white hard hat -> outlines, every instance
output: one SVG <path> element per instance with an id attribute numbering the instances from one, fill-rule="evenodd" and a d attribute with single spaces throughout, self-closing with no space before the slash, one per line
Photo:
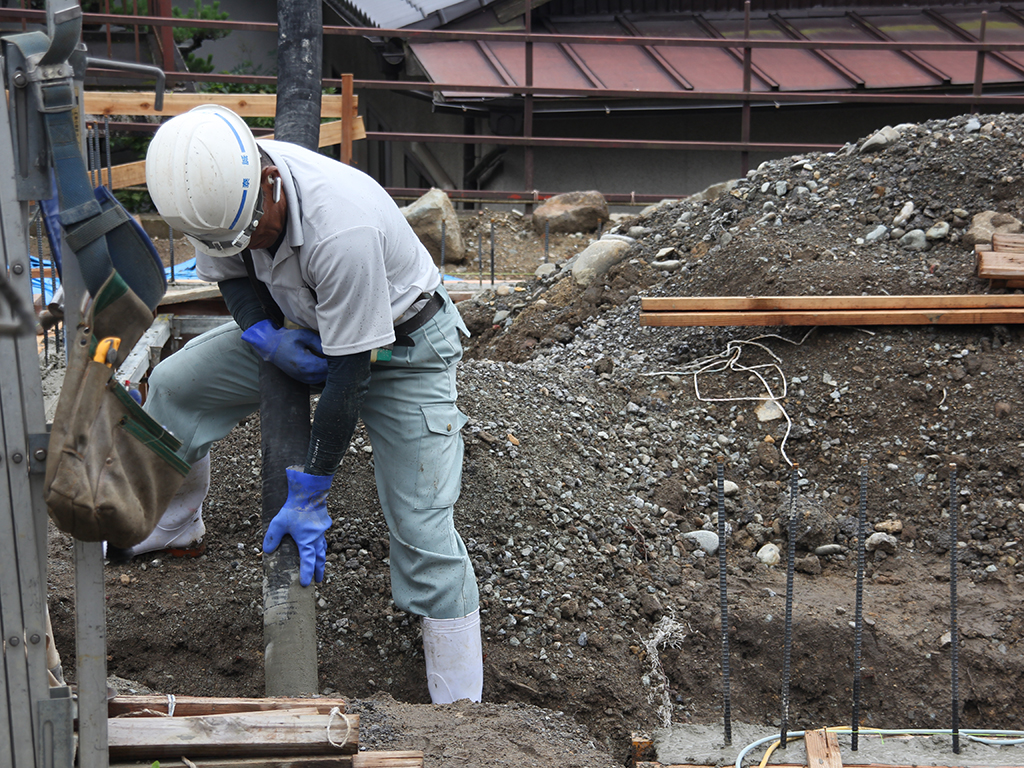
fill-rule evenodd
<path id="1" fill-rule="evenodd" d="M 183 232 L 197 249 L 212 256 L 231 256 L 246 248 L 263 212 L 260 191 L 260 158 L 255 139 L 245 122 L 231 110 L 218 105 L 204 105 L 169 120 L 158 129 L 147 150 L 146 179 L 149 193 L 159 213 L 172 229 Z"/>

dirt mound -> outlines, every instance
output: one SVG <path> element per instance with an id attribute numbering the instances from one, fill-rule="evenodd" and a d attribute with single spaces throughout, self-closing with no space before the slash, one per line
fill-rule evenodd
<path id="1" fill-rule="evenodd" d="M 966 326 L 785 329 L 641 328 L 638 318 L 640 295 L 984 293 L 963 235 L 972 216 L 988 209 L 1022 216 L 1021 118 L 998 114 L 896 127 L 900 137 L 880 152 L 845 151 L 767 162 L 713 200 L 667 201 L 612 229 L 635 240 L 626 258 L 590 288 L 576 286 L 566 257 L 550 276 L 487 292 L 460 306 L 474 334 L 460 370 L 460 405 L 468 415 L 463 493 L 455 513 L 481 583 L 485 655 L 485 705 L 422 709 L 455 713 L 440 725 L 413 725 L 409 707 L 427 704 L 417 621 L 391 605 L 387 573 L 387 535 L 373 486 L 372 451 L 361 430 L 334 482 L 327 576 L 318 590 L 321 692 L 357 698 L 370 748 L 430 748 L 428 765 L 573 765 L 623 764 L 632 734 L 672 722 L 716 723 L 723 715 L 719 560 L 708 539 L 718 531 L 717 467 L 724 466 L 732 714 L 770 727 L 779 724 L 790 510 L 800 510 L 793 593 L 791 725 L 812 728 L 850 721 L 857 545 L 863 466 L 866 534 L 881 534 L 865 558 L 861 723 L 895 728 L 950 726 L 950 561 L 958 563 L 962 726 L 1010 729 L 1024 717 L 1022 619 L 1024 508 L 1021 477 L 1023 336 L 1018 327 Z M 251 696 L 263 693 L 258 419 L 253 417 L 214 449 L 206 556 L 194 561 L 148 560 L 108 570 L 109 671 L 166 693 Z M 51 544 L 53 615 L 59 646 L 73 648 L 69 540 L 55 535 Z M 508 273 L 536 270 L 543 258 L 537 240 Z M 770 544 L 782 551 L 783 564 L 771 565 L 758 556 Z M 781 406 L 773 415 L 757 410 L 768 394 Z M 494 756 L 493 727 L 510 746 Z M 595 234 L 575 239 L 577 254 Z"/>

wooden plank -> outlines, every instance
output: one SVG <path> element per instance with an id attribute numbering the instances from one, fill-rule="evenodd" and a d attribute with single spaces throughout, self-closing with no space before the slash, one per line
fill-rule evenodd
<path id="1" fill-rule="evenodd" d="M 658 297 L 646 297 L 641 300 L 641 310 L 646 311 L 784 311 L 792 310 L 813 311 L 848 310 L 954 309 L 1007 308 L 1024 308 L 1024 295 L 964 294 L 951 295 L 937 294 L 933 295 L 813 296 Z"/>
<path id="2" fill-rule="evenodd" d="M 179 290 L 169 287 L 167 292 L 160 301 L 160 306 L 210 299 L 217 299 L 221 297 L 220 289 L 217 285 L 203 284 L 204 285 Z M 294 701 L 302 701 L 299 698 Z"/>
<path id="3" fill-rule="evenodd" d="M 165 92 L 162 111 L 155 111 L 153 92 L 120 92 L 86 91 L 84 97 L 84 112 L 88 115 L 142 115 L 171 116 L 185 113 L 198 106 L 217 104 L 227 107 L 242 117 L 275 117 L 277 94 L 187 93 Z M 342 119 L 343 113 L 343 97 L 339 94 L 323 94 L 321 98 L 321 117 Z M 352 113 L 354 117 L 358 108 L 358 96 L 352 95 Z"/>
<path id="4" fill-rule="evenodd" d="M 336 707 L 342 712 L 346 712 L 346 701 L 342 699 L 310 698 L 239 698 L 174 696 L 174 715 L 179 716 L 203 715 L 288 710 L 288 709 L 315 707 L 320 714 L 329 714 L 332 708 Z M 108 717 L 114 717 L 149 710 L 158 716 L 168 714 L 169 696 L 149 695 L 118 695 L 108 701 Z"/>
<path id="5" fill-rule="evenodd" d="M 366 751 L 350 755 L 328 756 L 299 756 L 255 758 L 245 758 L 233 757 L 198 759 L 191 761 L 196 768 L 423 768 L 424 762 L 423 752 L 416 750 L 400 750 L 398 751 Z M 111 764 L 110 768 L 141 768 L 138 762 Z M 178 765 L 180 761 L 174 761 L 173 765 Z"/>
<path id="6" fill-rule="evenodd" d="M 242 754 L 255 757 L 299 755 L 328 755 L 351 754 L 358 750 L 359 719 L 357 715 L 329 716 L 271 711 L 266 712 L 178 717 L 148 717 L 108 719 L 109 754 L 111 759 L 155 759 L 187 757 L 222 757 Z M 340 748 L 329 742 L 327 727 L 331 724 L 330 736 L 337 744 L 345 743 Z"/>
<path id="7" fill-rule="evenodd" d="M 640 324 L 647 326 L 697 327 L 702 326 L 850 326 L 873 325 L 940 325 L 1015 324 L 1024 323 L 1024 308 L 983 308 L 979 309 L 965 309 L 853 311 L 786 311 L 764 312 L 749 311 L 737 312 L 640 312 Z"/>
<path id="8" fill-rule="evenodd" d="M 992 249 L 998 251 L 1004 251 L 1024 253 L 1024 234 L 1014 234 L 997 232 L 993 234 L 992 243 Z"/>
<path id="9" fill-rule="evenodd" d="M 804 738 L 806 752 L 807 768 L 842 768 L 843 765 L 837 736 L 835 732 L 823 729 L 805 731 Z"/>
<path id="10" fill-rule="evenodd" d="M 145 185 L 145 160 L 111 167 L 111 174 L 112 180 L 111 189 L 120 189 L 125 187 Z M 331 146 L 341 143 L 342 131 L 342 121 L 339 120 L 321 124 L 320 129 L 319 147 Z M 353 140 L 364 139 L 366 134 L 362 117 L 357 116 L 353 126 Z M 260 138 L 274 138 L 272 135 Z"/>
<path id="11" fill-rule="evenodd" d="M 985 252 L 978 254 L 977 273 L 978 277 L 990 279 L 1001 279 L 1024 278 L 1024 253 Z"/>

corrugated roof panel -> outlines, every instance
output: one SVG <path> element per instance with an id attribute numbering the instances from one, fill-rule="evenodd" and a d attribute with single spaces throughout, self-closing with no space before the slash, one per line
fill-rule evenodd
<path id="1" fill-rule="evenodd" d="M 779 90 L 786 91 L 844 90 L 851 87 L 852 83 L 810 51 L 802 50 L 776 50 L 753 49 L 751 62 L 779 84 Z M 751 19 L 750 37 L 754 40 L 791 40 L 767 19 Z M 712 25 L 728 39 L 742 39 L 744 35 L 744 24 L 741 19 L 733 20 L 715 20 Z"/>
<path id="2" fill-rule="evenodd" d="M 642 48 L 637 46 L 584 45 L 572 45 L 570 49 L 579 55 L 589 70 L 597 76 L 605 88 L 616 90 L 649 90 L 666 91 L 681 90 L 685 87 Z M 576 35 L 625 36 L 629 33 L 613 21 L 598 20 L 589 22 L 571 23 L 559 22 L 555 31 L 561 34 Z"/>
<path id="3" fill-rule="evenodd" d="M 548 44 L 534 44 L 533 82 L 535 86 L 557 88 L 590 88 L 596 86 L 567 54 L 563 46 Z M 514 84 L 525 84 L 525 54 L 523 45 L 513 43 L 490 43 L 489 47 L 513 79 Z"/>
<path id="4" fill-rule="evenodd" d="M 346 0 L 347 4 L 351 6 L 368 19 L 376 26 L 387 29 L 396 29 L 421 21 L 435 12 L 456 4 L 456 0 L 392 0 Z"/>
<path id="5" fill-rule="evenodd" d="M 864 14 L 864 18 L 897 42 L 962 42 L 958 37 L 922 14 L 913 14 L 885 16 Z M 960 53 L 937 51 L 918 51 L 917 55 L 932 66 L 948 75 L 953 85 L 968 85 L 974 82 L 977 57 L 973 52 Z M 1016 81 L 1020 79 L 1019 74 L 989 56 L 985 66 L 985 79 L 987 83 Z"/>
<path id="6" fill-rule="evenodd" d="M 709 47 L 662 46 L 655 48 L 676 70 L 692 84 L 694 90 L 701 91 L 739 92 L 743 90 L 743 71 L 742 62 L 722 49 Z M 660 17 L 648 19 L 632 19 L 634 27 L 646 36 L 693 38 L 707 37 L 706 33 L 693 19 Z M 754 76 L 751 82 L 752 89 L 756 91 L 768 90 L 770 86 Z"/>
<path id="7" fill-rule="evenodd" d="M 725 93 L 742 91 L 742 63 L 726 49 L 697 46 L 631 46 L 585 42 L 577 45 L 535 43 L 534 84 L 542 87 L 603 90 L 633 90 L 653 92 L 692 89 L 699 92 Z M 833 46 L 822 56 L 802 49 L 754 49 L 753 62 L 757 69 L 750 85 L 755 91 L 775 87 L 783 91 L 845 91 L 863 88 L 888 90 L 952 86 L 969 87 L 974 81 L 977 58 L 975 52 L 851 50 Z M 899 42 L 963 42 L 965 33 L 977 37 L 981 10 L 969 6 L 929 11 L 923 8 L 887 13 L 877 8 L 863 17 L 849 7 L 758 16 L 750 20 L 754 40 L 787 40 L 803 38 L 820 41 L 861 42 L 892 40 Z M 410 44 L 434 83 L 522 84 L 524 76 L 524 45 L 514 42 L 479 45 L 469 42 Z M 743 36 L 743 17 L 729 13 L 718 17 L 660 13 L 641 15 L 546 19 L 551 32 L 584 37 L 645 35 L 653 37 L 695 38 L 721 35 L 740 43 Z M 1024 43 L 1024 17 L 1013 12 L 1013 6 L 1002 6 L 1002 10 L 989 12 L 986 34 L 987 41 Z M 1024 83 L 1024 57 L 1023 53 L 988 55 L 985 61 L 984 84 Z M 451 92 L 449 99 L 480 99 L 480 94 L 466 95 Z"/>
<path id="8" fill-rule="evenodd" d="M 989 9 L 987 18 L 985 38 L 987 42 L 995 43 L 1002 42 L 1020 42 L 1024 35 L 1024 27 L 1017 17 L 1002 10 Z M 962 11 L 958 9 L 943 9 L 942 16 L 958 26 L 973 37 L 977 38 L 980 32 L 980 14 L 976 11 Z M 1003 52 L 1001 55 L 1024 67 L 1024 52 Z"/>
<path id="9" fill-rule="evenodd" d="M 869 89 L 894 89 L 924 87 L 941 84 L 939 80 L 904 56 L 892 51 L 861 51 L 846 49 L 830 49 L 828 53 L 841 64 L 858 75 Z M 788 18 L 789 22 L 810 40 L 869 42 L 877 39 L 846 17 L 834 17 Z"/>
<path id="10" fill-rule="evenodd" d="M 459 41 L 457 42 L 440 42 L 425 44 L 417 44 L 412 47 L 418 60 L 434 82 L 443 83 L 455 83 L 467 85 L 506 85 L 505 80 L 494 67 L 479 46 L 472 42 Z M 475 94 L 460 94 L 459 97 L 474 98 Z"/>

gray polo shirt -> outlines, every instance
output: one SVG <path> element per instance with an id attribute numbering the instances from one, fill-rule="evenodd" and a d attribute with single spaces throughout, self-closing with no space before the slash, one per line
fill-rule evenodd
<path id="1" fill-rule="evenodd" d="M 258 142 L 279 169 L 287 208 L 287 231 L 274 259 L 267 250 L 252 250 L 257 277 L 266 284 L 288 320 L 319 332 L 326 355 L 348 355 L 387 345 L 395 341 L 394 326 L 423 292 L 433 292 L 441 282 L 438 269 L 389 194 L 365 173 L 289 142 L 262 141 Z M 247 275 L 241 256 L 215 257 L 197 251 L 197 275 L 211 283 Z"/>

